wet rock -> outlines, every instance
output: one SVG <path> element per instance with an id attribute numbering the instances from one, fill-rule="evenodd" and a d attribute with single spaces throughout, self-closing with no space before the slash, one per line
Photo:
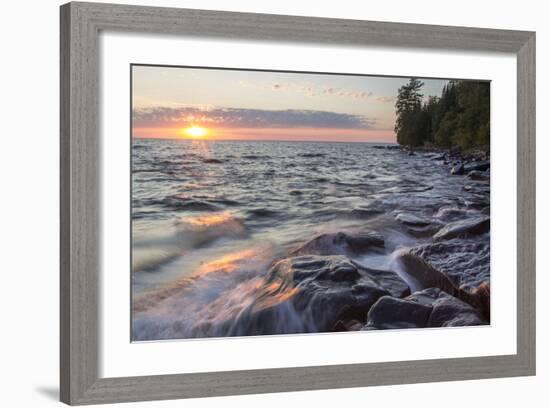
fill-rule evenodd
<path id="1" fill-rule="evenodd" d="M 430 225 L 432 223 L 431 220 L 426 218 L 422 217 L 409 213 L 403 213 L 396 214 L 395 219 L 405 225 L 418 227 L 422 227 Z"/>
<path id="2" fill-rule="evenodd" d="M 292 290 L 292 296 L 286 299 L 303 322 L 304 327 L 308 327 L 315 331 L 328 331 L 333 330 L 339 321 L 345 321 L 354 320 L 365 321 L 368 310 L 382 296 L 404 297 L 411 293 L 404 281 L 395 272 L 376 270 L 363 267 L 343 256 L 301 256 L 280 260 L 270 271 L 263 286 L 276 293 L 287 293 Z M 268 304 L 269 307 L 257 307 L 258 311 L 275 307 L 281 307 L 277 304 Z M 259 303 L 263 296 L 257 296 Z M 259 318 L 255 315 L 254 320 Z"/>
<path id="3" fill-rule="evenodd" d="M 367 324 L 365 329 L 394 329 L 413 328 L 426 327 L 432 308 L 431 306 L 408 300 L 395 298 L 388 296 L 384 296 L 377 301 L 369 311 L 367 318 Z"/>
<path id="4" fill-rule="evenodd" d="M 463 163 L 458 163 L 453 166 L 450 173 L 453 175 L 460 175 L 464 174 L 464 167 Z"/>
<path id="5" fill-rule="evenodd" d="M 432 236 L 441 228 L 442 224 L 437 220 L 416 215 L 416 214 L 401 212 L 403 213 L 398 213 L 395 217 L 395 219 L 404 225 L 408 233 L 416 237 L 427 237 Z"/>
<path id="6" fill-rule="evenodd" d="M 336 324 L 333 329 L 333 331 L 339 332 L 352 331 L 357 331 L 361 330 L 363 325 L 359 320 L 351 319 L 349 320 L 339 320 Z"/>
<path id="7" fill-rule="evenodd" d="M 478 181 L 489 181 L 491 176 L 484 172 L 477 170 L 473 170 L 468 173 L 466 177 L 471 180 Z"/>
<path id="8" fill-rule="evenodd" d="M 397 256 L 396 261 L 400 266 L 400 269 L 411 279 L 411 288 L 416 291 L 432 287 L 439 288 L 454 296 L 456 296 L 458 292 L 458 288 L 447 274 L 441 272 L 416 253 L 404 251 Z"/>
<path id="9" fill-rule="evenodd" d="M 440 224 L 431 224 L 426 226 L 406 226 L 407 232 L 411 235 L 418 238 L 424 238 L 431 237 L 435 234 L 440 230 L 441 226 Z"/>
<path id="10" fill-rule="evenodd" d="M 490 218 L 486 217 L 479 217 L 457 221 L 448 224 L 444 227 L 433 237 L 434 241 L 442 240 L 446 240 L 454 238 L 466 238 L 472 236 L 479 235 L 488 232 L 490 228 Z"/>
<path id="11" fill-rule="evenodd" d="M 352 255 L 368 251 L 369 249 L 384 248 L 384 239 L 380 234 L 373 232 L 367 232 L 355 234 L 349 234 L 342 232 L 330 233 L 320 235 L 314 238 L 290 254 L 294 256 L 299 255 Z"/>
<path id="12" fill-rule="evenodd" d="M 411 255 L 417 256 L 437 270 L 447 276 L 457 288 L 459 288 L 469 291 L 490 280 L 490 245 L 488 236 L 482 236 L 476 239 L 461 240 L 457 239 L 426 244 L 411 249 Z"/>
<path id="13" fill-rule="evenodd" d="M 432 287 L 438 288 L 451 295 L 469 304 L 475 308 L 488 320 L 490 315 L 490 293 L 489 278 L 490 258 L 489 241 L 484 237 L 471 241 L 456 240 L 424 245 L 413 249 L 400 255 L 397 260 L 401 266 L 402 271 L 410 284 L 412 289 L 416 291 Z"/>
<path id="14" fill-rule="evenodd" d="M 436 288 L 430 288 L 415 293 L 403 299 L 398 299 L 386 296 L 382 297 L 373 305 L 369 311 L 366 324 L 363 330 L 382 329 L 392 329 L 437 327 L 474 326 L 487 324 L 479 312 L 470 305 Z"/>
<path id="15" fill-rule="evenodd" d="M 464 169 L 466 173 L 473 171 L 479 171 L 483 172 L 489 169 L 490 167 L 490 162 L 488 161 L 477 161 L 467 164 Z"/>
<path id="16" fill-rule="evenodd" d="M 405 299 L 414 301 L 426 305 L 433 307 L 428 319 L 426 327 L 442 327 L 465 326 L 473 326 L 487 324 L 481 315 L 479 311 L 467 303 L 436 288 L 431 288 L 415 293 Z"/>

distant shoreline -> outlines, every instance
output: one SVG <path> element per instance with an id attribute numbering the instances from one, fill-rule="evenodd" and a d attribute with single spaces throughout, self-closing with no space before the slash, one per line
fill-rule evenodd
<path id="1" fill-rule="evenodd" d="M 195 142 L 199 141 L 212 142 L 258 142 L 289 143 L 314 143 L 337 144 L 353 143 L 362 144 L 401 146 L 396 142 L 378 142 L 374 141 L 370 142 L 362 141 L 344 141 L 300 140 L 279 140 L 271 139 L 267 140 L 247 139 L 224 139 L 206 138 L 202 139 L 180 138 L 140 137 L 131 137 L 132 142 L 142 140 L 160 140 L 165 141 L 188 142 Z"/>

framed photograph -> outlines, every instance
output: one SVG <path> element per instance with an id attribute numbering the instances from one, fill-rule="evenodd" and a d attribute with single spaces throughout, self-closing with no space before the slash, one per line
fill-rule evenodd
<path id="1" fill-rule="evenodd" d="M 70 3 L 61 7 L 61 400 L 71 405 L 320 389 L 530 375 L 535 374 L 535 33 L 528 32 L 88 3 Z"/>

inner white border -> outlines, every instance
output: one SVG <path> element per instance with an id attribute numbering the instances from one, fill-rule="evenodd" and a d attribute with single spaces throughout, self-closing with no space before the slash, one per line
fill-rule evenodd
<path id="1" fill-rule="evenodd" d="M 396 49 L 372 47 L 353 48 L 211 40 L 115 33 L 101 33 L 100 89 L 102 162 L 101 167 L 101 230 L 102 256 L 100 314 L 100 376 L 105 377 L 130 376 L 357 363 L 512 354 L 516 353 L 516 60 L 514 55 Z M 491 79 L 491 102 L 492 160 L 491 200 L 492 204 L 491 259 L 492 323 L 490 327 L 275 336 L 134 343 L 129 342 L 130 330 L 130 166 L 130 104 L 130 63 L 204 66 L 431 77 Z"/>

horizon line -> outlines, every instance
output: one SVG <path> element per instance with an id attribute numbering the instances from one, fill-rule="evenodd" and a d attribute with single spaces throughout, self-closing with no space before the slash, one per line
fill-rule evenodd
<path id="1" fill-rule="evenodd" d="M 131 136 L 131 140 L 152 140 L 175 141 L 189 141 L 193 142 L 200 141 L 227 142 L 274 142 L 307 143 L 357 143 L 376 144 L 399 145 L 397 142 L 377 141 L 366 141 L 358 140 L 354 141 L 348 140 L 343 141 L 333 140 L 299 140 L 277 139 L 268 139 L 264 140 L 254 139 L 227 139 L 205 138 L 180 138 L 158 137 L 137 137 Z"/>

